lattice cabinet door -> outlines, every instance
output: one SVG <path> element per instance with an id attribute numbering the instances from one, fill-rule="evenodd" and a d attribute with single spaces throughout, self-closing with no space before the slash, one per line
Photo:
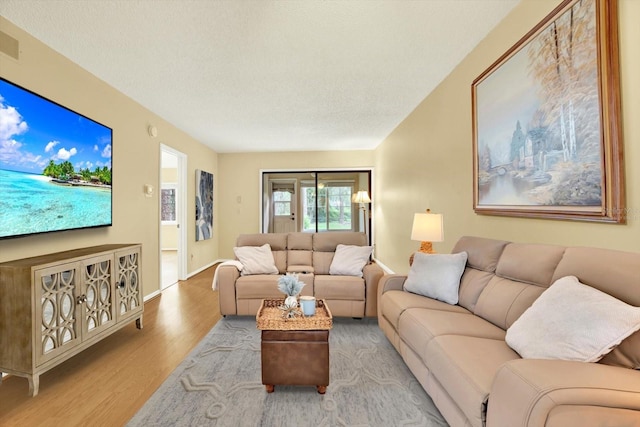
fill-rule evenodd
<path id="1" fill-rule="evenodd" d="M 81 342 L 80 303 L 79 298 L 81 294 L 80 284 L 81 280 L 77 263 L 56 265 L 52 267 L 35 270 L 35 319 L 36 329 L 35 333 L 36 365 L 39 365 L 67 351 Z"/>
<path id="2" fill-rule="evenodd" d="M 83 260 L 81 268 L 83 285 L 83 293 L 80 297 L 82 310 L 82 319 L 83 339 L 99 333 L 115 324 L 116 318 L 116 306 L 114 290 L 114 258 L 112 253 L 97 257 Z"/>
<path id="3" fill-rule="evenodd" d="M 116 275 L 116 315 L 118 323 L 122 319 L 139 314 L 140 316 L 143 309 L 143 295 L 141 279 L 141 251 L 139 246 L 121 251 L 115 253 Z M 141 328 L 141 322 L 139 319 L 137 327 Z"/>

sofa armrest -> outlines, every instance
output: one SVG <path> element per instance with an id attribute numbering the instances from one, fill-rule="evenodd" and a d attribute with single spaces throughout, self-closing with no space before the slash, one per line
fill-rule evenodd
<path id="1" fill-rule="evenodd" d="M 391 274 L 387 274 L 380 280 L 379 284 L 379 288 L 380 294 L 392 290 L 403 290 L 403 285 L 407 278 L 407 275 Z"/>
<path id="2" fill-rule="evenodd" d="M 386 274 L 379 280 L 377 292 L 377 302 L 379 302 L 383 293 L 392 290 L 403 290 L 403 284 L 407 277 L 406 275 L 392 274 Z M 378 317 L 381 317 L 380 308 L 378 305 L 377 313 Z"/>
<path id="3" fill-rule="evenodd" d="M 219 299 L 220 313 L 223 315 L 233 315 L 237 314 L 235 285 L 236 281 L 240 276 L 240 272 L 235 266 L 229 265 L 222 265 L 217 267 L 216 276 L 217 274 L 217 284 L 219 292 Z"/>
<path id="4" fill-rule="evenodd" d="M 376 262 L 369 262 L 363 269 L 363 277 L 365 284 L 365 317 L 377 317 L 377 291 L 379 280 L 385 275 L 383 270 Z"/>
<path id="5" fill-rule="evenodd" d="M 487 409 L 487 427 L 534 427 L 553 426 L 578 427 L 611 425 L 610 420 L 625 420 L 617 425 L 640 426 L 640 371 L 594 363 L 589 363 L 554 360 L 519 359 L 505 363 L 498 371 L 493 381 Z"/>

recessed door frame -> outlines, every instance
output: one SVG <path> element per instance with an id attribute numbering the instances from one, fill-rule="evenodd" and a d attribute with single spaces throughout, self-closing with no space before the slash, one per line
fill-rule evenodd
<path id="1" fill-rule="evenodd" d="M 187 183 L 187 155 L 171 147 L 164 144 L 160 144 L 160 159 L 163 151 L 176 157 L 177 161 L 177 180 L 176 184 L 177 188 L 176 201 L 176 221 L 178 226 L 177 251 L 177 266 L 178 280 L 187 280 L 187 274 L 186 269 L 187 261 L 187 207 L 186 203 Z M 162 267 L 162 248 L 159 244 L 160 269 Z M 159 243 L 162 224 L 160 221 L 159 236 Z M 160 174 L 162 171 L 162 160 L 160 160 Z M 163 182 L 159 175 L 160 188 Z M 158 203 L 161 204 L 161 200 L 158 196 Z"/>

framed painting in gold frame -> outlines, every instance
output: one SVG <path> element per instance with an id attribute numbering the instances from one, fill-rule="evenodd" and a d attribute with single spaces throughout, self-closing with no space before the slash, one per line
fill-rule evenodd
<path id="1" fill-rule="evenodd" d="M 472 85 L 474 211 L 479 214 L 624 223 L 626 219 L 619 81 L 617 23 L 617 0 L 565 0 L 476 79 Z"/>

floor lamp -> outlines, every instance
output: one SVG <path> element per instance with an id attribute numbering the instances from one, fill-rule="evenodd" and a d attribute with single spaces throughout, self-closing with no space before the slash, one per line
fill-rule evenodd
<path id="1" fill-rule="evenodd" d="M 358 203 L 361 210 L 363 210 L 364 228 L 365 235 L 367 236 L 367 244 L 369 244 L 369 239 L 367 227 L 368 221 L 368 210 L 364 204 L 371 203 L 371 200 L 366 190 L 362 190 L 352 195 L 352 203 Z"/>

